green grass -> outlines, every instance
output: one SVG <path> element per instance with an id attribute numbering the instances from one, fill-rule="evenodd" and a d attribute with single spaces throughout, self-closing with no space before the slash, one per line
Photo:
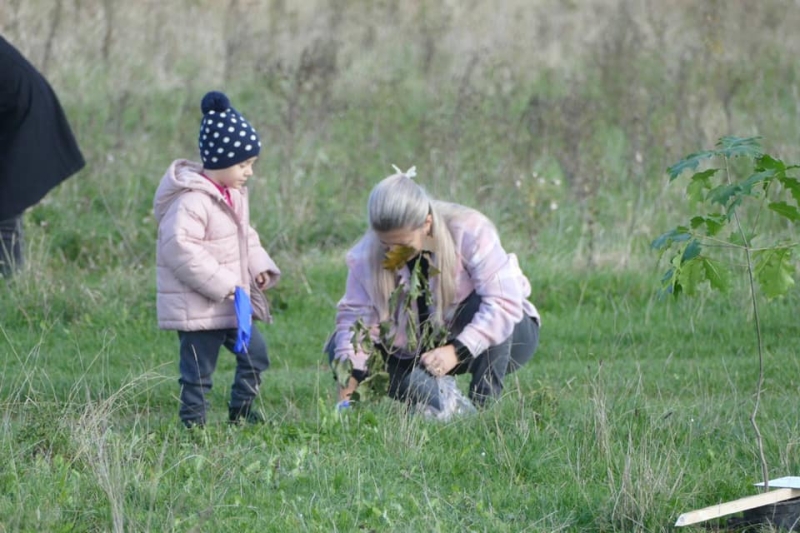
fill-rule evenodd
<path id="1" fill-rule="evenodd" d="M 510 379 L 504 399 L 475 417 L 438 425 L 414 417 L 389 400 L 337 414 L 333 380 L 320 351 L 333 322 L 333 308 L 346 276 L 338 254 L 322 254 L 287 270 L 273 326 L 258 325 L 268 338 L 272 363 L 258 401 L 269 422 L 261 427 L 229 428 L 223 418 L 234 358 L 222 356 L 215 378 L 211 423 L 204 432 L 185 432 L 177 422 L 177 340 L 174 333 L 155 330 L 150 272 L 142 270 L 125 277 L 113 270 L 96 287 L 80 277 L 63 293 L 57 283 L 38 285 L 27 271 L 3 290 L 3 419 L 0 441 L 6 461 L 0 468 L 0 515 L 5 531 L 95 531 L 122 528 L 133 531 L 303 530 L 316 531 L 666 531 L 681 512 L 751 494 L 760 473 L 748 420 L 757 370 L 749 310 L 733 296 L 678 302 L 656 298 L 654 277 L 630 271 L 592 273 L 550 269 L 531 260 L 527 264 L 543 316 L 542 344 L 533 361 Z M 797 423 L 787 410 L 797 393 L 797 363 L 791 347 L 798 330 L 791 312 L 798 304 L 794 297 L 767 306 L 763 317 L 768 344 L 766 391 L 759 416 L 774 477 L 797 472 Z"/>

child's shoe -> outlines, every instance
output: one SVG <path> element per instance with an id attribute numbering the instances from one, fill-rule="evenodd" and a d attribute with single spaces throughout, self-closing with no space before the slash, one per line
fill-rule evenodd
<path id="1" fill-rule="evenodd" d="M 251 408 L 251 405 L 247 404 L 239 407 L 229 407 L 229 424 L 238 425 L 243 421 L 250 424 L 261 424 L 265 422 L 265 420 L 261 414 L 256 410 Z"/>
<path id="2" fill-rule="evenodd" d="M 182 420 L 183 425 L 189 430 L 196 429 L 205 429 L 205 421 L 201 419 L 188 419 L 186 420 Z"/>

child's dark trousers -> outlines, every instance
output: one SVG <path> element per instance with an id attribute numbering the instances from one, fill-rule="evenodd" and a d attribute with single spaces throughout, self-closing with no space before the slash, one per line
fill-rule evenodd
<path id="1" fill-rule="evenodd" d="M 233 353 L 238 329 L 230 329 L 191 331 L 179 331 L 180 349 L 180 367 L 181 403 L 179 415 L 185 425 L 204 425 L 209 404 L 208 395 L 213 385 L 212 376 L 216 367 L 220 351 L 223 346 Z M 235 354 L 237 362 L 231 393 L 229 409 L 236 412 L 246 412 L 257 395 L 261 381 L 261 373 L 267 369 L 270 363 L 265 340 L 257 328 L 253 325 L 248 353 L 244 354 Z"/>

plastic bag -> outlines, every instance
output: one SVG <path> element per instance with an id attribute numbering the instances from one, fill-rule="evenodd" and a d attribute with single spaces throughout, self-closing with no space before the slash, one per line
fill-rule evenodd
<path id="1" fill-rule="evenodd" d="M 249 346 L 251 335 L 253 310 L 249 296 L 242 287 L 236 287 L 234 294 L 234 304 L 237 321 L 237 336 L 233 351 L 237 354 L 244 354 L 248 353 Z"/>
<path id="2" fill-rule="evenodd" d="M 457 385 L 455 377 L 446 375 L 436 379 L 441 407 L 441 409 L 437 409 L 430 405 L 419 405 L 421 413 L 424 417 L 440 421 L 448 421 L 453 418 L 476 413 L 477 410 L 473 403 L 461 392 Z"/>

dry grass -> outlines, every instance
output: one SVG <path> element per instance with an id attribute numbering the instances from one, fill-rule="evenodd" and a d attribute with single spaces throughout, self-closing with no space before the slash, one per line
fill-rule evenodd
<path id="1" fill-rule="evenodd" d="M 721 135 L 764 135 L 766 151 L 790 162 L 799 158 L 798 73 L 793 58 L 800 50 L 800 39 L 793 30 L 800 22 L 800 13 L 791 1 L 524 0 L 447 2 L 428 0 L 225 0 L 120 1 L 108 0 L 11 0 L 0 6 L 0 31 L 48 75 L 72 116 L 81 115 L 80 132 L 99 182 L 117 163 L 154 177 L 170 155 L 191 154 L 199 96 L 211 87 L 231 91 L 270 139 L 262 164 L 277 176 L 278 201 L 262 200 L 271 214 L 261 227 L 273 233 L 276 246 L 291 248 L 306 236 L 310 242 L 349 243 L 361 217 L 331 205 L 360 198 L 391 163 L 417 165 L 434 194 L 482 206 L 490 215 L 506 215 L 499 225 L 522 229 L 533 248 L 542 246 L 542 232 L 557 232 L 552 241 L 565 243 L 576 266 L 628 268 L 684 205 L 680 190 L 664 190 L 663 169 L 688 153 L 711 146 Z M 145 115 L 167 111 L 160 122 L 172 145 L 151 134 L 152 125 L 132 132 Z M 537 183 L 536 175 L 564 186 L 544 188 Z M 333 230 L 318 220 L 344 221 Z M 116 150 L 94 141 L 99 134 Z M 121 227 L 122 236 L 135 232 Z"/>
<path id="2" fill-rule="evenodd" d="M 303 0 L 295 2 L 280 0 L 189 0 L 122 2 L 111 0 L 11 0 L 0 6 L 0 30 L 58 84 L 104 67 L 113 83 L 130 88 L 133 81 L 153 83 L 159 88 L 184 87 L 188 81 L 209 86 L 229 75 L 238 78 L 282 62 L 296 63 L 303 51 L 320 42 L 335 42 L 340 68 L 362 83 L 394 76 L 395 63 L 386 59 L 411 54 L 421 69 L 437 82 L 450 82 L 477 56 L 479 63 L 475 78 L 489 83 L 494 76 L 509 82 L 534 79 L 542 70 L 557 69 L 571 74 L 579 84 L 588 59 L 625 62 L 633 48 L 662 56 L 674 75 L 686 59 L 703 60 L 707 69 L 720 73 L 775 49 L 790 57 L 800 52 L 800 39 L 790 30 L 800 22 L 800 14 L 789 0 L 772 0 L 763 2 L 731 1 L 584 0 L 580 1 L 522 0 L 452 2 L 426 1 Z M 726 87 L 716 86 L 717 96 L 724 100 Z M 144 80 L 134 74 L 150 73 Z M 621 72 L 608 72 L 609 76 L 621 76 Z M 725 83 L 725 75 L 715 81 Z"/>

